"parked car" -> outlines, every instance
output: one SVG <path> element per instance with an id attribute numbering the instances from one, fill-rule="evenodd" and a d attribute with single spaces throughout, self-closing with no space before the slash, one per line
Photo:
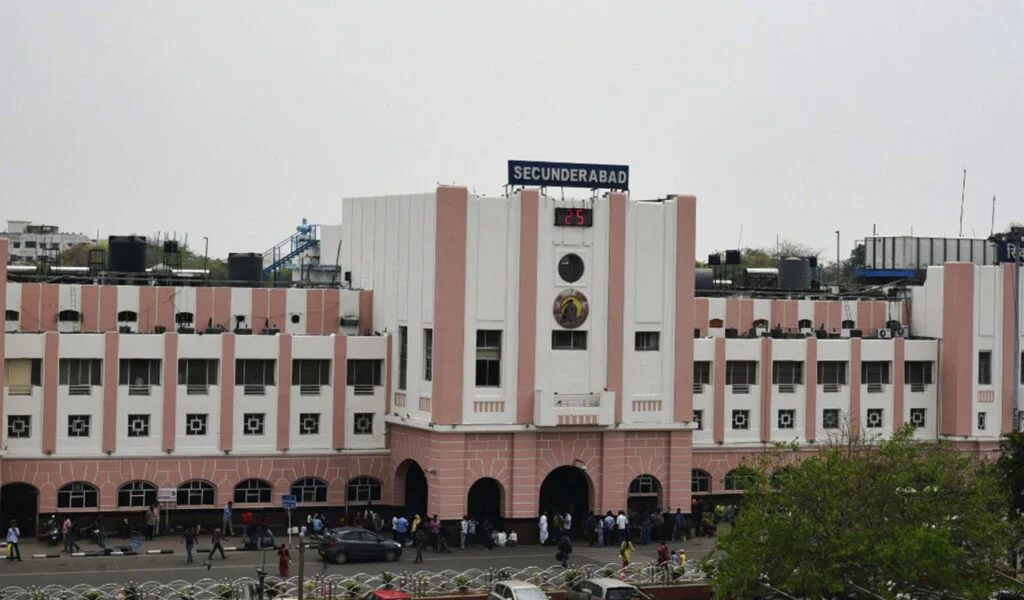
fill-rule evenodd
<path id="1" fill-rule="evenodd" d="M 350 561 L 378 560 L 395 561 L 401 557 L 402 551 L 401 545 L 396 542 L 384 539 L 375 533 L 361 528 L 351 527 L 345 527 L 333 530 L 321 539 L 318 550 L 321 557 L 325 560 L 340 564 Z"/>
<path id="2" fill-rule="evenodd" d="M 488 600 L 549 600 L 549 597 L 538 587 L 526 582 L 515 580 L 503 580 L 495 583 L 491 591 L 488 596 Z"/>
<path id="3" fill-rule="evenodd" d="M 372 590 L 363 597 L 363 600 L 411 600 L 411 595 L 406 592 L 394 590 Z"/>
<path id="4" fill-rule="evenodd" d="M 565 593 L 565 600 L 631 600 L 635 598 L 640 598 L 646 600 L 653 600 L 650 596 L 637 587 L 614 578 L 591 578 L 575 584 Z"/>

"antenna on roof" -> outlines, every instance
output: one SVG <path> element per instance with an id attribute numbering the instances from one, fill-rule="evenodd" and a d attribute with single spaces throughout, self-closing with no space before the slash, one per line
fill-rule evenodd
<path id="1" fill-rule="evenodd" d="M 963 172 L 962 193 L 960 209 L 959 232 L 959 237 L 963 238 L 963 225 L 964 205 L 965 197 L 966 177 L 967 171 L 964 167 Z"/>
<path id="2" fill-rule="evenodd" d="M 739 236 L 737 246 L 737 248 L 742 248 L 742 240 L 743 228 L 743 224 L 741 223 L 739 232 Z"/>
<path id="3" fill-rule="evenodd" d="M 991 223 L 990 236 L 994 235 L 994 221 L 995 217 L 996 197 L 994 194 L 992 200 Z"/>

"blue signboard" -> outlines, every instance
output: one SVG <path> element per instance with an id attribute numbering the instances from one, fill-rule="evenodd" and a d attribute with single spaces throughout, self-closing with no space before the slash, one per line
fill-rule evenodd
<path id="1" fill-rule="evenodd" d="M 582 164 L 509 160 L 508 165 L 508 184 L 516 186 L 547 187 L 561 187 L 622 190 L 629 190 L 629 167 L 621 165 Z"/>
<path id="2" fill-rule="evenodd" d="M 998 258 L 1000 263 L 1005 263 L 1024 262 L 1024 239 L 1017 243 L 1010 241 L 1001 241 L 998 245 Z"/>
<path id="3" fill-rule="evenodd" d="M 282 502 L 283 508 L 287 510 L 291 510 L 297 508 L 297 499 L 295 495 L 282 495 Z"/>

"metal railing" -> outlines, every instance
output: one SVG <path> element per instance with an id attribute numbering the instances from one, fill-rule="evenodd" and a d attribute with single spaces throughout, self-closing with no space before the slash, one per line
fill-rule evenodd
<path id="1" fill-rule="evenodd" d="M 209 391 L 209 384 L 186 384 L 186 395 L 208 395 Z"/>
<path id="2" fill-rule="evenodd" d="M 27 385 L 13 384 L 9 384 L 7 387 L 8 391 L 8 395 L 13 396 L 22 396 L 31 395 L 33 387 L 31 384 Z"/>
<path id="3" fill-rule="evenodd" d="M 73 395 L 86 396 L 91 395 L 92 391 L 92 386 L 87 384 L 72 384 L 68 386 L 68 391 L 69 395 Z"/>
<path id="4" fill-rule="evenodd" d="M 910 391 L 913 393 L 921 393 L 925 392 L 927 388 L 927 384 L 921 383 L 910 383 Z"/>
<path id="5" fill-rule="evenodd" d="M 151 393 L 151 386 L 148 384 L 132 384 L 128 386 L 128 392 L 130 396 L 149 396 Z"/>
<path id="6" fill-rule="evenodd" d="M 370 384 L 356 384 L 352 386 L 354 395 L 373 395 L 375 390 L 376 385 Z"/>
<path id="7" fill-rule="evenodd" d="M 796 384 L 778 384 L 778 393 L 785 394 L 791 394 L 796 393 Z"/>
<path id="8" fill-rule="evenodd" d="M 266 391 L 266 384 L 247 384 L 243 386 L 243 394 L 247 396 L 261 396 L 265 395 Z"/>
<path id="9" fill-rule="evenodd" d="M 694 382 L 693 385 L 693 393 L 696 394 L 703 394 L 705 384 L 696 382 Z"/>
<path id="10" fill-rule="evenodd" d="M 321 395 L 321 384 L 300 384 L 299 388 L 300 396 L 317 396 Z"/>
<path id="11" fill-rule="evenodd" d="M 827 383 L 822 385 L 823 391 L 825 393 L 840 393 L 842 386 L 842 384 L 834 383 Z"/>
<path id="12" fill-rule="evenodd" d="M 731 384 L 731 392 L 734 394 L 750 394 L 750 384 Z"/>
<path id="13" fill-rule="evenodd" d="M 562 408 L 600 408 L 601 404 L 601 399 L 600 395 L 579 395 L 557 394 L 551 396 L 554 406 Z"/>
<path id="14" fill-rule="evenodd" d="M 881 393 L 885 392 L 886 384 L 880 383 L 867 383 L 867 393 Z"/>

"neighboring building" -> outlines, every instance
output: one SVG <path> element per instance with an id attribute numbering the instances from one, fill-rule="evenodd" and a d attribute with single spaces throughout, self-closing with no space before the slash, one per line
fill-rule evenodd
<path id="1" fill-rule="evenodd" d="M 928 268 L 925 284 L 910 289 L 908 302 L 877 296 L 834 298 L 820 292 L 695 296 L 696 199 L 684 196 L 643 203 L 618 192 L 586 201 L 566 202 L 529 189 L 501 198 L 479 198 L 463 188 L 441 187 L 435 193 L 345 200 L 340 239 L 325 246 L 348 289 L 287 289 L 11 283 L 0 269 L 0 301 L 6 308 L 6 328 L 0 334 L 5 454 L 0 460 L 0 513 L 20 518 L 28 512 L 113 512 L 138 508 L 163 489 L 174 488 L 179 509 L 215 509 L 231 499 L 247 507 L 274 507 L 282 494 L 296 493 L 302 506 L 364 508 L 368 503 L 454 519 L 466 514 L 534 523 L 541 510 L 617 510 L 627 506 L 688 507 L 693 497 L 738 493 L 743 483 L 734 474 L 742 458 L 791 440 L 813 448 L 852 426 L 869 435 L 888 435 L 902 423 L 913 423 L 922 439 L 949 439 L 974 452 L 990 453 L 1013 421 L 1014 361 L 1012 267 L 954 263 Z M 0 240 L 0 268 L 6 270 L 5 242 Z"/>
<path id="2" fill-rule="evenodd" d="M 10 240 L 8 251 L 10 262 L 33 262 L 43 260 L 54 262 L 60 253 L 76 245 L 92 242 L 88 236 L 78 233 L 62 233 L 57 226 L 49 225 L 35 225 L 28 221 L 9 221 L 7 223 L 7 232 L 0 233 L 0 237 L 4 237 Z"/>

